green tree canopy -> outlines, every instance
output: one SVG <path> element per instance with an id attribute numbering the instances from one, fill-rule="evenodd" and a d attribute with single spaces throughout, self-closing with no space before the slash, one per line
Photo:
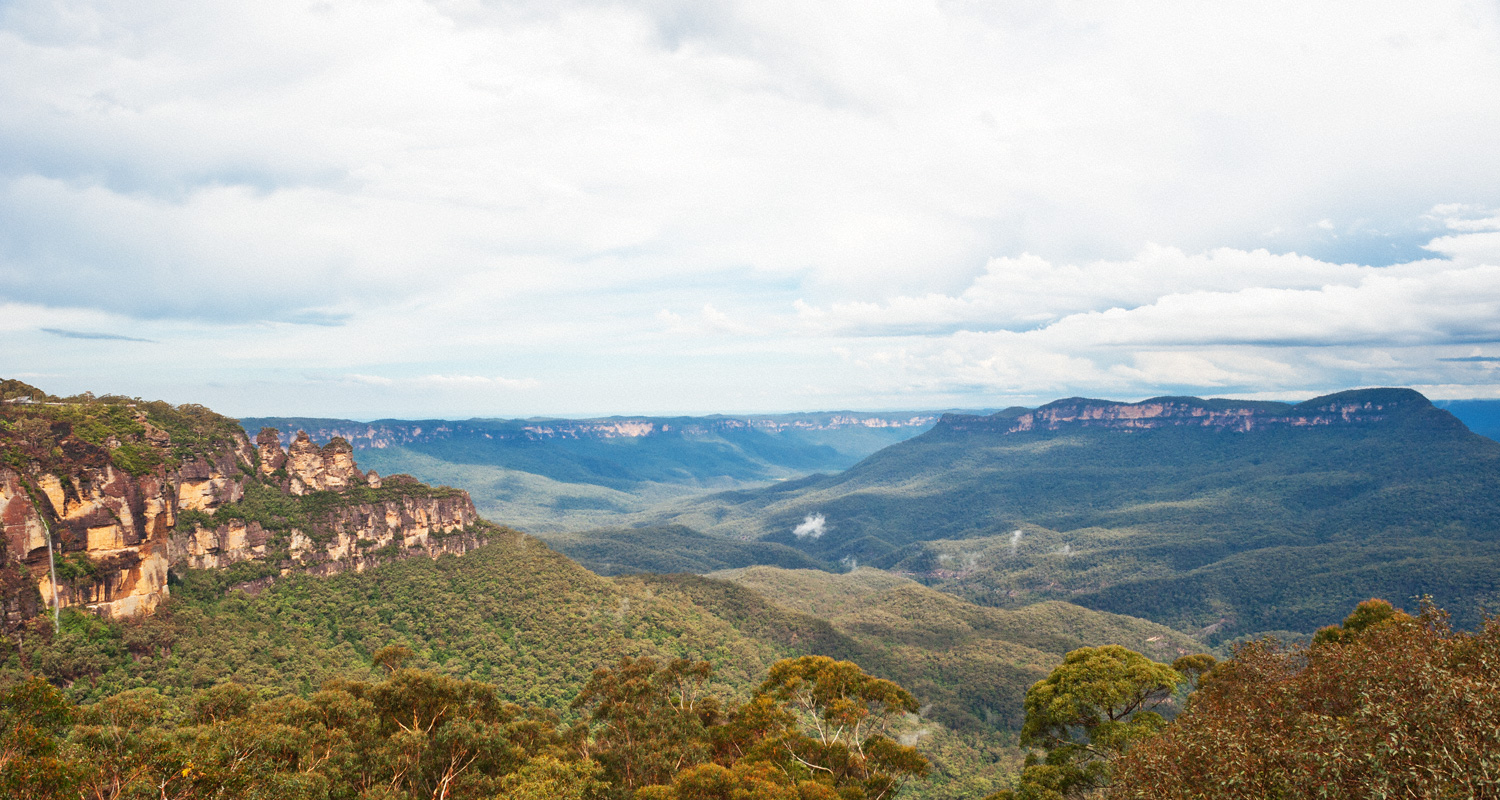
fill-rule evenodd
<path id="1" fill-rule="evenodd" d="M 1026 716 L 1021 735 L 1021 744 L 1045 749 L 1045 759 L 1029 756 L 1017 790 L 999 793 L 996 797 L 1035 800 L 1075 796 L 1108 783 L 1111 761 L 1134 742 L 1157 732 L 1166 722 L 1154 709 L 1169 698 L 1185 677 L 1172 668 L 1116 644 L 1075 650 L 1046 678 L 1032 686 L 1025 698 Z"/>

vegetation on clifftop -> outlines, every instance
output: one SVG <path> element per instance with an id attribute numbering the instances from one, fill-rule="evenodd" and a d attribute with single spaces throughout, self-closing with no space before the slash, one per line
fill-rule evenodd
<path id="1" fill-rule="evenodd" d="M 0 432 L 0 451 L 6 464 L 20 470 L 33 463 L 43 471 L 65 473 L 70 464 L 101 466 L 106 461 L 135 476 L 145 475 L 161 464 L 173 469 L 187 459 L 207 457 L 233 448 L 243 435 L 238 422 L 197 404 L 175 405 L 115 395 L 94 396 L 91 392 L 68 397 L 56 397 L 16 380 L 4 380 L 0 382 Z"/>

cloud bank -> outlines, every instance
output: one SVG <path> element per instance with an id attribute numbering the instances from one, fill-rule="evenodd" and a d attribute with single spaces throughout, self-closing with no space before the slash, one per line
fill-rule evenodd
<path id="1" fill-rule="evenodd" d="M 768 410 L 840 406 L 992 405 L 1076 393 L 1135 397 L 1168 391 L 1302 394 L 1368 383 L 1409 383 L 1441 396 L 1500 395 L 1495 376 L 1500 187 L 1500 12 L 1489 2 L 1265 4 L 1242 8 L 1184 3 L 763 2 L 386 0 L 379 3 L 226 0 L 220 3 L 11 0 L 0 11 L 0 374 L 61 374 L 56 391 L 97 389 L 211 402 L 235 413 L 490 414 Z M 153 349 L 46 333 L 46 329 L 153 339 Z"/>

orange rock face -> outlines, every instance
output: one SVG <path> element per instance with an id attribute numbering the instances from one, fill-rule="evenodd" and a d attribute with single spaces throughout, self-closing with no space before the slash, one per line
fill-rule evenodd
<path id="1" fill-rule="evenodd" d="M 152 611 L 167 597 L 168 538 L 180 510 L 210 512 L 243 496 L 246 467 L 250 467 L 248 441 L 240 441 L 230 450 L 206 459 L 189 459 L 173 470 L 162 466 L 137 477 L 92 458 L 62 471 L 18 471 L 10 467 L 0 468 L 0 518 L 4 519 L 5 560 L 27 565 L 45 604 L 50 604 L 53 591 L 46 536 L 50 527 L 55 559 L 85 558 L 90 574 L 56 585 L 60 606 L 83 606 L 107 616 L 129 616 Z"/>
<path id="2" fill-rule="evenodd" d="M 127 617 L 151 612 L 168 597 L 168 568 L 218 568 L 244 561 L 274 559 L 277 572 L 306 571 L 322 574 L 364 569 L 389 560 L 414 555 L 460 554 L 484 542 L 475 523 L 480 522 L 468 494 L 450 490 L 435 492 L 405 476 L 396 476 L 397 490 L 384 492 L 390 499 L 338 506 L 300 527 L 268 532 L 259 522 L 213 516 L 219 509 L 242 500 L 252 476 L 295 495 L 319 491 L 345 492 L 356 487 L 380 488 L 386 481 L 358 470 L 350 444 L 339 438 L 320 448 L 301 432 L 288 453 L 282 451 L 274 429 L 260 432 L 254 450 L 242 432 L 229 444 L 205 455 L 176 457 L 168 434 L 147 424 L 142 439 L 158 451 L 157 466 L 131 475 L 112 464 L 110 450 L 121 445 L 112 438 L 103 448 L 65 436 L 50 457 L 40 456 L 20 468 L 0 467 L 0 553 L 12 579 L 26 574 L 38 593 L 11 590 L 2 613 L 9 622 L 50 608 L 54 589 L 48 553 L 49 530 L 60 577 L 55 588 L 60 606 L 85 607 L 104 616 Z M 190 525 L 178 518 L 189 513 Z"/>
<path id="3" fill-rule="evenodd" d="M 336 437 L 321 448 L 312 442 L 305 431 L 299 431 L 286 454 L 286 467 L 290 482 L 289 491 L 297 496 L 313 491 L 344 491 L 351 487 L 366 483 L 366 477 L 357 467 L 353 458 L 353 449 L 346 440 Z"/>

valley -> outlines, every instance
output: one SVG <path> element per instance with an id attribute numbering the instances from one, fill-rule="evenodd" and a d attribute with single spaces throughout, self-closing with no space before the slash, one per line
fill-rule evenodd
<path id="1" fill-rule="evenodd" d="M 5 640 L 0 685 L 42 675 L 82 709 L 148 690 L 185 709 L 225 685 L 294 698 L 382 679 L 382 654 L 399 647 L 410 674 L 485 685 L 500 697 L 583 731 L 573 705 L 598 668 L 635 659 L 706 661 L 714 672 L 706 689 L 736 704 L 753 698 L 762 676 L 785 659 L 832 657 L 909 690 L 919 703 L 894 732 L 930 760 L 931 775 L 902 791 L 913 798 L 979 797 L 1011 786 L 1021 768 L 1025 694 L 1078 648 L 1120 645 L 1164 663 L 1268 633 L 1301 642 L 1368 596 L 1433 597 L 1467 627 L 1499 593 L 1500 447 L 1411 390 L 1356 390 L 1293 405 L 1166 397 L 1135 404 L 1076 399 L 989 414 L 790 416 L 762 426 L 682 420 L 369 423 L 284 419 L 229 420 L 206 409 L 107 396 L 60 398 L 9 380 L 0 407 L 4 523 Z M 485 507 L 552 521 L 532 529 Z M 48 600 L 54 586 L 60 602 L 54 627 Z"/>
<path id="2" fill-rule="evenodd" d="M 1166 398 L 1135 404 L 1073 400 L 986 416 L 948 415 L 930 432 L 881 451 L 846 472 L 696 498 L 661 512 L 659 520 L 726 537 L 787 545 L 836 568 L 859 564 L 892 570 L 985 605 L 1014 608 L 1049 598 L 1151 619 L 1217 642 L 1266 631 L 1311 632 L 1363 598 L 1432 596 L 1472 626 L 1482 605 L 1496 601 L 1500 560 L 1500 443 L 1469 432 L 1459 420 L 1410 390 L 1361 390 L 1322 397 L 1298 405 Z"/>
<path id="3" fill-rule="evenodd" d="M 943 411 L 883 413 L 839 412 L 731 417 L 616 417 L 596 419 L 493 419 L 354 422 L 350 420 L 281 417 L 249 418 L 240 421 L 251 434 L 263 427 L 279 428 L 285 438 L 303 429 L 316 441 L 327 441 L 336 436 L 349 442 L 364 464 L 379 471 L 411 474 L 425 481 L 465 487 L 482 513 L 540 534 L 619 524 L 660 503 L 716 490 L 772 482 L 819 472 L 839 472 L 884 447 L 922 433 L 937 422 Z"/>
<path id="4" fill-rule="evenodd" d="M 1474 625 L 1478 608 L 1499 598 L 1495 442 L 1465 429 L 1464 418 L 1486 431 L 1496 405 L 1489 401 L 1432 402 L 1404 390 L 1363 390 L 1297 404 L 1166 398 L 1131 404 L 1076 399 L 991 413 L 941 413 L 793 415 L 759 420 L 622 418 L 566 421 L 375 422 L 302 420 L 323 434 L 349 433 L 362 460 L 471 490 L 481 509 L 529 532 L 601 574 L 707 572 L 760 565 L 840 571 L 863 565 L 885 569 L 985 606 L 1008 609 L 1053 599 L 1149 618 L 1217 644 L 1267 631 L 1302 637 L 1366 596 L 1432 596 Z"/>

